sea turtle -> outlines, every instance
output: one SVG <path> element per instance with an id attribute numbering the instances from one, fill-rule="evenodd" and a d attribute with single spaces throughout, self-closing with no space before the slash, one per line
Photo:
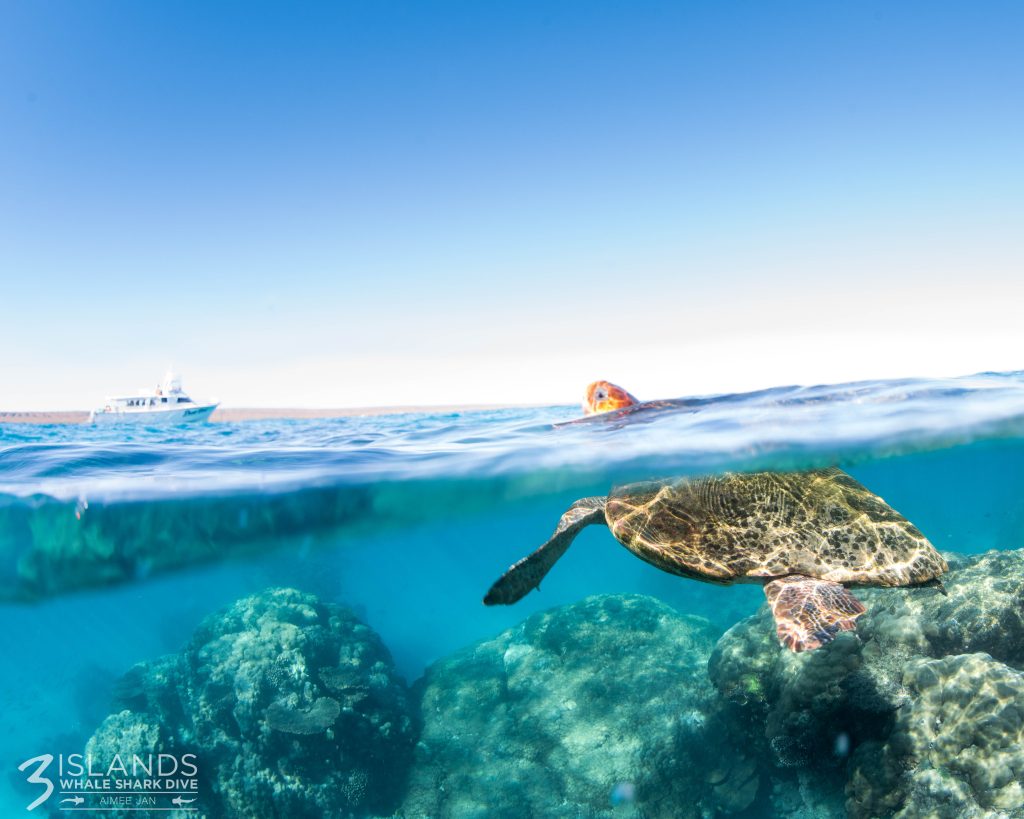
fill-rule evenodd
<path id="1" fill-rule="evenodd" d="M 877 496 L 838 468 L 796 472 L 765 472 L 663 480 L 616 487 L 607 497 L 589 497 L 576 501 L 562 517 L 552 537 L 536 551 L 513 565 L 493 584 L 483 601 L 488 605 L 515 603 L 536 587 L 584 526 L 606 522 L 615 537 L 634 554 L 666 572 L 702 581 L 726 585 L 739 582 L 762 583 L 783 644 L 795 651 L 815 649 L 831 641 L 838 632 L 855 629 L 855 621 L 866 609 L 845 585 L 884 586 L 940 585 L 938 578 L 949 568 L 943 558 L 916 527 Z"/>
<path id="2" fill-rule="evenodd" d="M 600 380 L 591 383 L 587 386 L 583 403 L 584 416 L 588 416 L 612 411 L 636 405 L 641 402 L 621 387 L 604 380 Z"/>
<path id="3" fill-rule="evenodd" d="M 610 382 L 602 380 L 590 383 L 586 388 L 582 405 L 584 417 L 575 421 L 565 422 L 571 424 L 584 422 L 596 416 L 603 415 L 618 419 L 641 412 L 649 419 L 651 411 L 668 410 L 692 410 L 721 399 L 721 396 L 698 398 L 684 398 L 641 401 L 621 387 Z"/>

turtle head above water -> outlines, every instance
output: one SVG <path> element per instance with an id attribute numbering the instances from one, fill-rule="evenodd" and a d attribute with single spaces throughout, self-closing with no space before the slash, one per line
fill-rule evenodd
<path id="1" fill-rule="evenodd" d="M 583 405 L 584 415 L 593 415 L 630 407 L 640 403 L 637 399 L 621 387 L 603 380 L 590 383 L 586 390 Z"/>

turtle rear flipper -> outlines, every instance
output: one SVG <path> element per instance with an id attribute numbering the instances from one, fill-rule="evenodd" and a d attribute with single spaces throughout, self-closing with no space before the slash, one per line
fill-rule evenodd
<path id="1" fill-rule="evenodd" d="M 557 560 L 562 556 L 576 536 L 585 526 L 596 523 L 605 523 L 605 497 L 589 497 L 577 501 L 563 514 L 555 531 L 549 540 L 535 551 L 511 566 L 490 588 L 483 600 L 485 605 L 513 604 L 539 585 L 541 581 Z"/>
<path id="2" fill-rule="evenodd" d="M 776 623 L 778 637 L 784 645 L 796 652 L 815 649 L 832 641 L 839 632 L 855 629 L 855 619 L 865 612 L 863 604 L 841 584 L 799 575 L 791 575 L 766 583 L 764 589 Z"/>

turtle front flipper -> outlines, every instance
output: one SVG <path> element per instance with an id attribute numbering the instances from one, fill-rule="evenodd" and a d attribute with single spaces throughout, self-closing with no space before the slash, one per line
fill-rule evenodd
<path id="1" fill-rule="evenodd" d="M 555 531 L 548 541 L 531 554 L 515 563 L 493 584 L 483 600 L 485 605 L 513 604 L 539 585 L 541 581 L 554 564 L 564 553 L 579 532 L 587 525 L 606 522 L 604 512 L 606 497 L 589 497 L 577 501 L 563 514 Z"/>
<path id="2" fill-rule="evenodd" d="M 839 632 L 856 629 L 855 619 L 865 612 L 865 606 L 841 584 L 799 575 L 789 575 L 765 584 L 764 589 L 776 623 L 778 637 L 784 645 L 796 652 L 816 649 L 832 641 Z"/>

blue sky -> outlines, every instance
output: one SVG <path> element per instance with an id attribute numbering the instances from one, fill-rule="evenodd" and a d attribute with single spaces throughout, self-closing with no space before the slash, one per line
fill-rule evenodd
<path id="1" fill-rule="evenodd" d="M 587 380 L 608 376 L 649 397 L 810 381 L 1024 367 L 1024 192 L 1024 8 L 1014 3 L 392 3 L 6 2 L 0 13 L 0 409 L 86 408 L 108 394 L 152 383 L 173 362 L 194 392 L 235 405 L 317 406 L 577 400 Z"/>

